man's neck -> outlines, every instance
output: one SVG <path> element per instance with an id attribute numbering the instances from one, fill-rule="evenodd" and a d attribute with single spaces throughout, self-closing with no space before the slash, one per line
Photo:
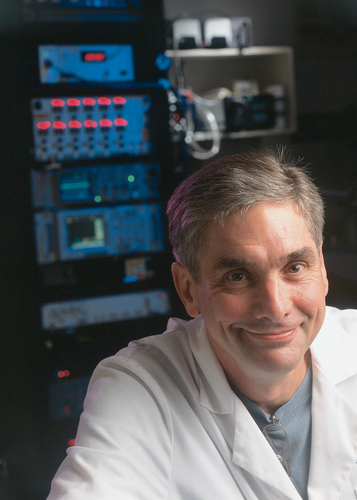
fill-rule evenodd
<path id="1" fill-rule="evenodd" d="M 297 366 L 291 371 L 287 373 L 277 373 L 253 371 L 248 375 L 242 370 L 239 367 L 232 356 L 227 353 L 224 349 L 214 345 L 214 351 L 217 357 L 220 362 L 228 380 L 234 387 L 256 404 L 265 412 L 272 415 L 292 397 L 304 379 L 310 362 L 310 351 L 308 350 Z M 213 340 L 210 338 L 211 344 Z"/>
<path id="2" fill-rule="evenodd" d="M 229 380 L 238 390 L 261 408 L 265 413 L 272 415 L 282 406 L 290 400 L 303 381 L 309 365 L 310 355 L 309 350 L 302 361 L 294 371 L 279 378 L 273 379 L 272 377 L 270 380 L 266 377 L 259 378 L 242 382 L 242 377 L 232 375 L 232 377 L 226 376 Z"/>

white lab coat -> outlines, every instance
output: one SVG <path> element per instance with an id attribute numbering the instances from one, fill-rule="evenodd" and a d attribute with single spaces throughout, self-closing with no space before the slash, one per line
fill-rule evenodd
<path id="1" fill-rule="evenodd" d="M 245 407 L 232 391 L 206 337 L 203 320 L 199 317 L 192 321 L 170 320 L 168 331 L 164 334 L 133 343 L 115 356 L 101 362 L 93 374 L 80 423 L 75 446 L 68 450 L 68 455 L 55 476 L 48 500 L 282 500 L 299 500 L 299 496 L 266 440 Z M 309 500 L 357 500 L 357 311 L 341 311 L 329 308 L 323 327 L 311 347 L 313 371 L 312 424 L 312 454 L 308 488 Z"/>

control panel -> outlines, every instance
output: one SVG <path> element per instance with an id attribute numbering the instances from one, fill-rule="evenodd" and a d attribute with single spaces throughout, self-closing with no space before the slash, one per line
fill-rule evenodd
<path id="1" fill-rule="evenodd" d="M 34 144 L 34 159 L 39 162 L 58 162 L 68 160 L 90 159 L 126 155 L 130 156 L 147 155 L 152 153 L 152 144 L 149 134 L 149 113 L 151 105 L 151 98 L 147 95 L 114 95 L 88 96 L 55 97 L 51 98 L 45 97 L 31 99 Z"/>
<path id="2" fill-rule="evenodd" d="M 135 79 L 134 67 L 133 46 L 130 44 L 104 44 L 102 45 L 40 45 L 38 48 L 39 68 L 40 82 L 46 84 L 52 84 L 96 82 L 106 83 L 107 82 L 133 82 Z"/>
<path id="3" fill-rule="evenodd" d="M 130 320 L 130 319 L 147 318 L 156 315 L 165 315 L 170 313 L 171 305 L 168 291 L 164 289 L 154 290 L 122 294 L 65 301 L 44 304 L 41 309 L 42 323 L 43 329 L 54 332 L 60 330 L 72 330 L 78 327 L 106 323 Z"/>
<path id="4" fill-rule="evenodd" d="M 32 205 L 36 209 L 50 209 L 87 204 L 97 205 L 102 204 L 128 202 L 133 201 L 155 199 L 159 197 L 160 168 L 158 163 L 152 162 L 136 162 L 132 163 L 95 165 L 76 167 L 70 169 L 48 170 L 31 170 Z"/>
<path id="5" fill-rule="evenodd" d="M 113 256 L 127 254 L 164 251 L 165 246 L 162 219 L 162 208 L 160 202 L 148 203 L 122 205 L 111 207 L 91 208 L 36 212 L 34 216 L 37 257 L 38 264 L 52 263 L 58 261 L 67 261 L 99 256 Z"/>

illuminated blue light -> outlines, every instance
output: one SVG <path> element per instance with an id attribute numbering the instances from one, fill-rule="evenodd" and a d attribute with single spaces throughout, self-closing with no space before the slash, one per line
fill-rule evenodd
<path id="1" fill-rule="evenodd" d="M 124 278 L 122 279 L 124 280 L 122 280 L 124 284 L 130 283 L 138 281 L 138 277 L 135 275 L 131 275 L 133 276 L 128 276 Z"/>

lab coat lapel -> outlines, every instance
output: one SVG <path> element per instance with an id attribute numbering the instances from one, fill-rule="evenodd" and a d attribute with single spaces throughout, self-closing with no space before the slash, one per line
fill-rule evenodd
<path id="1" fill-rule="evenodd" d="M 344 398 L 339 391 L 326 376 L 319 367 L 315 365 L 312 406 L 312 447 L 308 488 L 309 498 L 325 500 L 340 498 L 343 488 L 353 469 L 356 465 L 357 457 L 357 413 Z"/>
<path id="2" fill-rule="evenodd" d="M 301 498 L 276 456 L 266 439 L 244 405 L 237 397 L 236 399 L 236 419 L 233 458 L 234 463 L 248 472 L 251 479 L 247 481 L 252 484 L 252 489 L 261 488 L 265 495 L 258 498 L 274 498 L 274 500 L 297 500 Z"/>
<path id="3" fill-rule="evenodd" d="M 214 353 L 209 342 L 202 317 L 198 316 L 186 326 L 186 328 L 192 352 L 198 364 L 200 374 L 198 382 L 199 386 L 199 396 L 201 405 L 207 408 L 210 412 L 218 414 L 233 414 L 234 410 L 234 398 L 233 393 L 228 383 L 222 367 Z"/>
<path id="4" fill-rule="evenodd" d="M 357 462 L 357 396 L 356 392 L 357 364 L 357 346 L 354 340 L 343 330 L 339 324 L 328 311 L 327 320 L 311 347 L 313 372 L 312 421 L 312 447 L 308 488 L 309 497 L 318 500 L 329 500 L 340 498 L 344 486 Z"/>

